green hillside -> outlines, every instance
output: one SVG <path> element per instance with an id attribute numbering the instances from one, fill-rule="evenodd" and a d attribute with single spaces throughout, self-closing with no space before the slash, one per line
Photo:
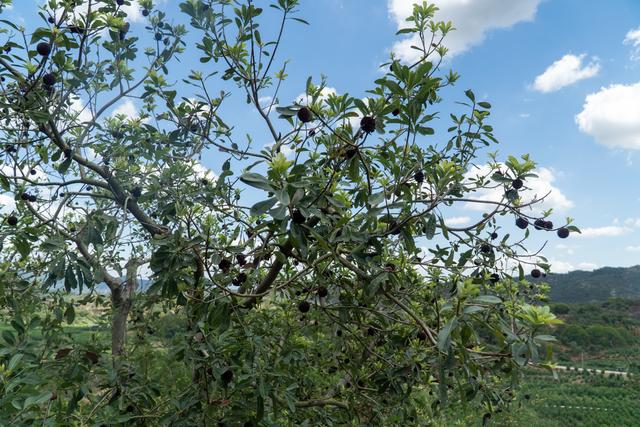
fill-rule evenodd
<path id="1" fill-rule="evenodd" d="M 544 280 L 552 287 L 549 296 L 551 301 L 555 302 L 576 303 L 584 303 L 594 301 L 604 301 L 612 297 L 627 298 L 640 298 L 640 265 L 626 268 L 612 267 L 606 267 L 592 271 L 575 271 L 564 274 L 551 274 Z"/>

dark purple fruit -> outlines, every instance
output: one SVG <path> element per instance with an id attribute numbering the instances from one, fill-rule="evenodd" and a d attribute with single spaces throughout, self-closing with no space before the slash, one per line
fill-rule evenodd
<path id="1" fill-rule="evenodd" d="M 159 41 L 162 40 L 163 36 L 162 33 L 158 32 L 156 33 L 155 34 L 155 40 Z"/>
<path id="2" fill-rule="evenodd" d="M 498 238 L 498 234 L 496 232 L 492 232 L 490 236 L 492 240 L 493 238 L 494 240 Z"/>
<path id="3" fill-rule="evenodd" d="M 328 289 L 324 286 L 319 286 L 317 289 L 317 295 L 322 298 L 326 297 L 328 294 Z"/>
<path id="4" fill-rule="evenodd" d="M 126 0 L 116 0 L 116 4 L 119 6 L 120 6 L 124 5 L 125 1 Z"/>
<path id="5" fill-rule="evenodd" d="M 307 123 L 311 121 L 312 119 L 312 114 L 311 110 L 307 107 L 303 107 L 298 110 L 297 115 L 298 119 L 303 123 Z"/>
<path id="6" fill-rule="evenodd" d="M 142 193 L 142 188 L 137 186 L 138 187 L 134 187 L 131 191 L 131 195 L 135 198 L 137 199 L 137 198 L 141 197 Z"/>
<path id="7" fill-rule="evenodd" d="M 32 203 L 37 201 L 37 196 L 34 195 L 30 195 L 29 197 L 29 201 L 32 202 Z"/>
<path id="8" fill-rule="evenodd" d="M 517 190 L 523 187 L 523 181 L 519 178 L 518 178 L 512 181 L 512 187 Z"/>
<path id="9" fill-rule="evenodd" d="M 298 310 L 303 313 L 308 313 L 311 307 L 309 302 L 305 301 L 301 301 L 298 305 Z"/>
<path id="10" fill-rule="evenodd" d="M 48 86 L 52 86 L 55 85 L 56 81 L 56 78 L 54 74 L 52 73 L 48 73 L 44 75 L 42 79 L 43 83 Z"/>
<path id="11" fill-rule="evenodd" d="M 362 130 L 366 133 L 371 133 L 375 131 L 376 127 L 376 119 L 370 116 L 366 116 L 361 119 L 360 125 Z"/>
<path id="12" fill-rule="evenodd" d="M 561 227 L 561 228 L 557 230 L 557 233 L 558 237 L 563 238 L 563 239 L 568 237 L 570 233 L 570 231 L 565 227 Z"/>
<path id="13" fill-rule="evenodd" d="M 141 12 L 144 17 L 147 17 L 150 13 L 151 12 L 147 9 L 143 9 L 142 12 Z"/>
<path id="14" fill-rule="evenodd" d="M 495 273 L 493 273 L 492 272 L 490 281 L 495 284 L 495 283 L 499 282 L 500 278 L 499 274 Z"/>
<path id="15" fill-rule="evenodd" d="M 31 169 L 30 172 L 31 175 L 36 175 L 37 173 L 38 172 L 34 169 Z"/>
<path id="16" fill-rule="evenodd" d="M 233 371 L 230 369 L 228 369 L 221 374 L 221 378 L 222 382 L 226 385 L 230 383 L 233 379 L 234 375 Z"/>
<path id="17" fill-rule="evenodd" d="M 25 192 L 26 193 L 22 193 L 20 197 L 21 199 L 21 200 L 25 201 L 29 200 L 30 195 L 29 194 Z"/>
<path id="18" fill-rule="evenodd" d="M 218 265 L 219 269 L 226 273 L 228 272 L 231 267 L 231 263 L 230 261 L 226 259 L 222 259 L 219 263 Z"/>
<path id="19" fill-rule="evenodd" d="M 45 42 L 41 42 L 37 45 L 36 49 L 39 55 L 46 57 L 51 53 L 51 46 L 49 43 Z"/>
<path id="20" fill-rule="evenodd" d="M 531 272 L 531 276 L 534 278 L 540 278 L 542 274 L 540 270 L 538 269 L 533 269 Z"/>
<path id="21" fill-rule="evenodd" d="M 395 108 L 392 112 L 393 117 L 394 116 L 398 116 L 400 114 L 400 110 L 399 108 Z"/>
<path id="22" fill-rule="evenodd" d="M 529 224 L 529 223 L 527 219 L 522 217 L 518 217 L 515 223 L 518 228 L 522 229 L 526 229 Z"/>
<path id="23" fill-rule="evenodd" d="M 420 330 L 416 335 L 419 340 L 422 341 L 426 340 L 427 336 L 427 334 L 422 330 Z"/>
<path id="24" fill-rule="evenodd" d="M 545 221 L 542 219 L 536 219 L 534 223 L 534 226 L 536 230 L 541 230 L 545 228 L 546 221 Z"/>
<path id="25" fill-rule="evenodd" d="M 492 249 L 491 245 L 485 243 L 485 244 L 482 245 L 480 249 L 482 253 L 486 254 L 490 254 L 492 250 Z"/>
<path id="26" fill-rule="evenodd" d="M 294 223 L 299 224 L 303 224 L 306 220 L 305 216 L 302 214 L 300 210 L 296 208 L 292 210 L 291 214 L 291 218 Z"/>
<path id="27" fill-rule="evenodd" d="M 247 279 L 247 277 L 246 273 L 242 272 L 241 272 L 234 278 L 233 283 L 235 286 L 239 286 L 245 283 Z"/>
<path id="28" fill-rule="evenodd" d="M 7 218 L 7 223 L 11 226 L 16 226 L 18 223 L 18 219 L 17 217 L 12 215 Z"/>
<path id="29" fill-rule="evenodd" d="M 349 159 L 353 158 L 357 153 L 357 149 L 355 148 L 349 148 L 347 151 L 346 149 L 345 156 L 348 160 Z"/>
<path id="30" fill-rule="evenodd" d="M 551 221 L 545 221 L 544 226 L 545 229 L 548 230 L 552 230 L 553 228 L 553 222 Z"/>
<path id="31" fill-rule="evenodd" d="M 414 179 L 419 183 L 423 183 L 424 181 L 425 176 L 423 171 L 421 170 L 419 171 L 417 171 L 414 175 Z"/>
<path id="32" fill-rule="evenodd" d="M 239 266 L 244 266 L 246 263 L 246 256 L 243 254 L 238 254 L 236 257 L 237 262 Z"/>
<path id="33" fill-rule="evenodd" d="M 50 17 L 46 20 L 51 24 L 55 24 L 55 19 L 54 17 Z"/>

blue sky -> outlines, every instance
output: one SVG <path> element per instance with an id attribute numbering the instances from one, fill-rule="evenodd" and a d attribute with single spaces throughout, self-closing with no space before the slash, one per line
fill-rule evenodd
<path id="1" fill-rule="evenodd" d="M 549 203 L 559 208 L 553 219 L 559 224 L 565 216 L 572 216 L 585 234 L 560 240 L 549 234 L 535 236 L 531 243 L 541 245 L 550 236 L 545 252 L 557 272 L 606 266 L 624 266 L 640 264 L 640 154 L 640 0 L 626 0 L 437 0 L 441 19 L 452 20 L 457 29 L 445 43 L 451 47 L 452 55 L 444 66 L 460 73 L 462 77 L 455 87 L 442 93 L 449 100 L 440 107 L 444 118 L 468 88 L 493 105 L 492 124 L 501 143 L 497 148 L 501 156 L 529 153 L 538 162 L 541 179 L 531 184 L 535 191 L 553 190 Z M 411 0 L 302 0 L 301 15 L 311 23 L 311 27 L 290 23 L 279 59 L 291 59 L 287 70 L 290 77 L 279 97 L 282 104 L 290 102 L 303 91 L 306 78 L 311 74 L 317 81 L 322 73 L 328 76 L 329 85 L 338 92 L 360 96 L 380 74 L 378 65 L 387 60 L 392 50 L 410 60 L 403 38 L 395 36 L 399 23 L 410 10 Z M 255 141 L 270 142 L 257 118 L 239 96 L 227 105 L 223 115 L 247 118 L 238 129 L 252 132 Z M 31 28 L 38 23 L 33 7 L 42 0 L 15 0 L 13 8 L 2 15 Z M 481 212 L 461 208 L 447 214 L 455 224 L 475 220 Z M 179 0 L 163 0 L 158 7 L 169 11 L 174 22 L 183 22 L 185 18 L 177 12 Z M 143 32 L 145 22 L 134 4 L 129 9 L 133 32 Z M 202 163 L 217 173 L 221 158 L 219 153 L 210 153 Z M 188 58 L 181 67 L 201 67 L 196 58 Z"/>

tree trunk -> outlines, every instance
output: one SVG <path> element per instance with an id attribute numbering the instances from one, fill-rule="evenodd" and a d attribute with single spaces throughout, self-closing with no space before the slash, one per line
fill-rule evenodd
<path id="1" fill-rule="evenodd" d="M 133 303 L 133 298 L 138 286 L 138 281 L 136 275 L 139 264 L 137 259 L 133 259 L 128 262 L 126 267 L 127 273 L 126 280 L 120 284 L 117 288 L 111 289 L 111 298 L 114 312 L 112 320 L 112 344 L 111 348 L 114 368 L 118 369 L 120 366 L 120 361 L 125 352 L 125 348 L 127 328 L 127 319 Z"/>

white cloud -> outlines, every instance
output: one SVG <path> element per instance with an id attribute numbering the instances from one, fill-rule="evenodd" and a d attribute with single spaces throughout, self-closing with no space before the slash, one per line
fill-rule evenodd
<path id="1" fill-rule="evenodd" d="M 632 49 L 630 56 L 632 60 L 640 60 L 640 27 L 629 31 L 626 35 L 624 40 L 624 44 L 631 45 Z"/>
<path id="2" fill-rule="evenodd" d="M 130 119 L 134 119 L 139 117 L 139 112 L 133 101 L 129 100 L 124 101 L 126 102 L 121 103 L 118 107 L 113 110 L 112 116 L 123 115 Z"/>
<path id="3" fill-rule="evenodd" d="M 629 218 L 625 220 L 624 224 L 629 227 L 631 227 L 640 228 L 640 218 Z"/>
<path id="4" fill-rule="evenodd" d="M 574 203 L 565 196 L 560 189 L 553 185 L 556 177 L 552 170 L 544 167 L 539 167 L 532 172 L 539 176 L 536 178 L 530 178 L 525 181 L 526 189 L 520 190 L 520 196 L 523 204 L 530 202 L 535 198 L 540 198 L 550 193 L 543 201 L 531 206 L 538 211 L 552 209 L 556 212 L 563 212 L 568 210 L 573 207 Z M 502 200 L 504 194 L 504 190 L 501 186 L 496 188 L 482 189 L 470 196 L 475 199 L 493 201 L 498 201 Z M 485 176 L 489 173 L 490 168 L 487 164 L 476 168 L 465 175 L 468 181 L 477 176 Z M 473 203 L 469 202 L 464 206 L 468 209 L 480 211 L 487 211 L 493 209 L 494 205 L 479 203 Z"/>
<path id="5" fill-rule="evenodd" d="M 633 150 L 640 150 L 640 83 L 629 85 L 615 84 L 600 90 L 587 96 L 582 111 L 574 118 L 580 131 L 593 137 L 599 143 L 610 148 L 619 148 Z"/>
<path id="6" fill-rule="evenodd" d="M 90 122 L 93 118 L 92 114 L 89 107 L 78 97 L 71 98 L 70 110 L 76 114 L 75 117 L 78 121 L 83 122 Z"/>
<path id="7" fill-rule="evenodd" d="M 591 227 L 581 228 L 581 234 L 574 234 L 578 237 L 588 238 L 601 237 L 615 237 L 625 235 L 632 231 L 630 228 L 613 225 L 609 226 L 597 227 Z"/>
<path id="8" fill-rule="evenodd" d="M 336 89 L 332 87 L 324 87 L 321 91 L 320 95 L 318 99 L 322 101 L 326 100 L 330 95 L 336 95 L 337 93 Z M 307 105 L 312 99 L 312 97 L 307 95 L 305 91 L 295 98 L 295 102 L 302 105 Z"/>
<path id="9" fill-rule="evenodd" d="M 588 262 L 581 262 L 577 264 L 573 264 L 573 263 L 555 259 L 548 261 L 551 266 L 551 272 L 556 273 L 566 273 L 571 271 L 578 270 L 591 271 L 599 267 L 597 264 Z"/>
<path id="10" fill-rule="evenodd" d="M 449 226 L 455 226 L 468 224 L 470 222 L 471 218 L 467 216 L 460 216 L 458 217 L 453 217 L 447 218 L 445 219 L 445 223 Z"/>
<path id="11" fill-rule="evenodd" d="M 530 118 L 530 113 L 520 113 L 519 116 L 521 118 Z"/>
<path id="12" fill-rule="evenodd" d="M 443 43 L 449 48 L 449 54 L 453 56 L 459 54 L 480 43 L 484 40 L 488 32 L 494 29 L 502 29 L 511 27 L 519 22 L 533 20 L 539 5 L 543 0 L 520 0 L 516 1 L 494 0 L 433 0 L 429 2 L 440 8 L 435 17 L 439 21 L 451 21 L 456 30 L 448 34 Z M 413 5 L 418 1 L 404 0 L 388 0 L 388 11 L 400 29 L 409 25 L 405 20 L 412 13 Z M 419 52 L 411 48 L 411 45 L 419 45 L 419 38 L 415 36 L 399 41 L 393 46 L 393 50 L 400 59 L 409 62 L 417 60 L 419 56 Z"/>
<path id="13" fill-rule="evenodd" d="M 583 62 L 587 54 L 578 55 L 567 54 L 549 66 L 542 74 L 537 76 L 533 84 L 533 89 L 540 92 L 545 93 L 553 92 L 582 80 L 596 76 L 600 70 L 600 65 L 597 58 L 593 58 L 588 64 Z"/>
<path id="14" fill-rule="evenodd" d="M 631 252 L 640 252 L 640 245 L 638 246 L 627 246 L 625 249 L 626 251 Z"/>

